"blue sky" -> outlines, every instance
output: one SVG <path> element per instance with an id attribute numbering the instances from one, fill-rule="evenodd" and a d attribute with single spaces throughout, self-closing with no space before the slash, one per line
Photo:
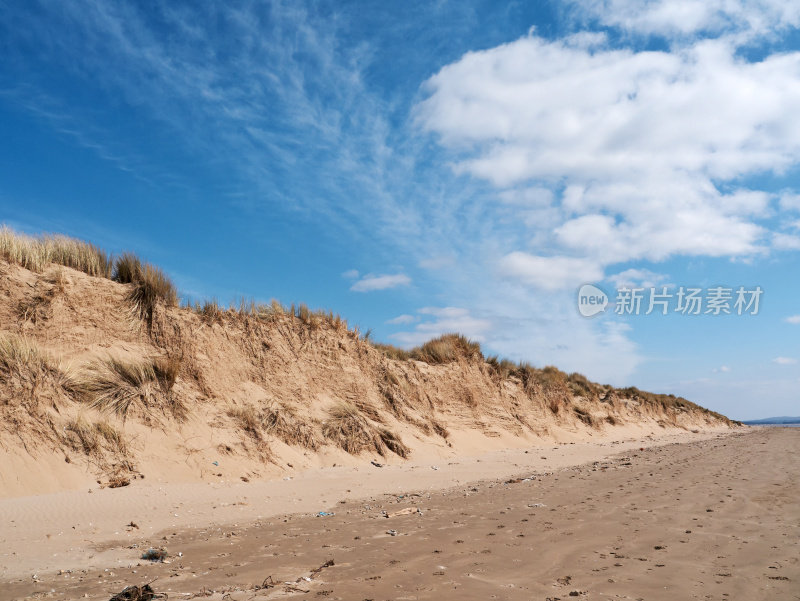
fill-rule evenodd
<path id="1" fill-rule="evenodd" d="M 594 380 L 679 394 L 740 419 L 800 413 L 800 308 L 798 274 L 800 234 L 800 6 L 790 2 L 733 0 L 363 3 L 176 2 L 129 3 L 86 0 L 67 3 L 0 0 L 0 220 L 24 232 L 57 231 L 93 241 L 113 251 L 133 250 L 171 273 L 184 296 L 230 302 L 243 296 L 332 309 L 383 341 L 409 346 L 446 331 L 460 331 L 482 342 L 486 352 L 585 373 Z M 613 304 L 617 288 L 622 286 L 763 288 L 758 315 L 617 315 Z M 593 282 L 612 297 L 609 310 L 588 320 L 577 313 L 577 288 Z"/>

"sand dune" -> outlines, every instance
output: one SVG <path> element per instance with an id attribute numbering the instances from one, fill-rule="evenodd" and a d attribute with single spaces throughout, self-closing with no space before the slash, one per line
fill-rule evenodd
<path id="1" fill-rule="evenodd" d="M 214 305 L 187 309 L 156 300 L 145 317 L 136 299 L 139 284 L 124 284 L 59 265 L 44 265 L 39 273 L 0 260 L 0 355 L 0 497 L 22 496 L 136 481 L 179 483 L 270 479 L 324 467 L 361 465 L 366 455 L 390 464 L 462 456 L 552 442 L 573 442 L 738 427 L 726 418 L 680 398 L 596 384 L 579 375 L 484 358 L 478 344 L 449 335 L 410 353 L 373 344 L 335 315 L 273 304 L 225 311 Z"/>
<path id="2" fill-rule="evenodd" d="M 773 455 L 795 443 L 785 432 L 744 434 L 746 427 L 682 398 L 593 383 L 580 375 L 485 357 L 477 343 L 452 333 L 409 351 L 374 343 L 335 314 L 273 303 L 224 310 L 215 304 L 177 307 L 175 290 L 165 275 L 128 254 L 114 265 L 100 249 L 72 240 L 30 241 L 3 229 L 4 257 L 0 270 L 0 598 L 107 598 L 128 584 L 141 585 L 158 577 L 156 589 L 181 598 L 253 599 L 292 596 L 341 599 L 508 598 L 583 596 L 621 590 L 635 598 L 658 598 L 662 590 L 691 591 L 681 577 L 697 578 L 698 551 L 670 559 L 670 571 L 657 562 L 678 550 L 677 527 L 724 535 L 705 514 L 702 525 L 683 525 L 699 503 L 722 515 L 735 495 L 718 494 L 725 478 L 751 478 L 747 499 L 786 503 L 766 526 L 770 543 L 790 508 L 793 480 L 769 489 L 764 478 L 780 468 Z M 796 566 L 781 555 L 765 551 L 779 565 L 771 584 L 779 594 L 792 587 Z M 757 473 L 753 458 L 729 454 L 732 449 L 756 446 L 772 469 Z M 721 539 L 695 536 L 705 551 L 725 560 Z M 154 564 L 139 558 L 149 548 L 167 547 L 167 562 Z M 703 575 L 703 586 L 715 578 L 737 580 L 762 568 L 754 565 L 731 576 Z M 750 500 L 738 510 L 757 514 Z M 751 550 L 767 543 L 748 538 Z M 707 570 L 728 568 L 707 561 Z"/>

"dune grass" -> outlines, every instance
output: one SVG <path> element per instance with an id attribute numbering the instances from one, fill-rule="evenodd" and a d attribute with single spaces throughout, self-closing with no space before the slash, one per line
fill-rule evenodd
<path id="1" fill-rule="evenodd" d="M 14 404 L 24 400 L 27 407 L 32 408 L 37 404 L 39 396 L 35 392 L 45 387 L 58 390 L 60 394 L 65 394 L 71 383 L 70 377 L 53 358 L 39 348 L 35 341 L 27 338 L 10 333 L 0 333 L 0 383 L 10 387 L 18 393 L 24 391 L 24 395 L 14 394 L 2 400 L 2 404 Z"/>
<path id="2" fill-rule="evenodd" d="M 136 256 L 131 253 L 124 253 L 113 262 L 112 279 L 120 283 L 133 285 L 127 297 L 136 310 L 140 318 L 146 320 L 148 324 L 152 324 L 153 315 L 158 302 L 162 302 L 168 306 L 177 306 L 178 296 L 177 290 L 171 280 L 164 274 L 162 270 L 148 263 L 144 263 Z"/>
<path id="3" fill-rule="evenodd" d="M 463 335 L 451 333 L 437 337 L 410 351 L 411 358 L 433 364 L 441 364 L 455 361 L 459 359 L 472 360 L 483 359 L 480 344 L 470 340 Z"/>
<path id="4" fill-rule="evenodd" d="M 141 260 L 132 253 L 124 253 L 117 258 L 96 246 L 87 242 L 61 235 L 47 235 L 31 236 L 14 231 L 4 225 L 0 229 L 0 258 L 38 273 L 42 273 L 49 264 L 56 264 L 72 268 L 92 276 L 112 279 L 117 282 L 134 286 L 128 296 L 140 317 L 151 323 L 156 304 L 162 302 L 169 306 L 177 305 L 178 294 L 174 285 L 161 269 Z"/>
<path id="5" fill-rule="evenodd" d="M 47 354 L 40 350 L 35 342 L 26 338 L 9 333 L 2 333 L 0 337 L 0 373 L 7 377 L 14 375 L 20 376 L 51 371 L 53 364 Z"/>
<path id="6" fill-rule="evenodd" d="M 128 448 L 125 440 L 121 432 L 106 421 L 101 421 L 90 423 L 82 414 L 68 421 L 63 430 L 65 434 L 66 441 L 73 450 L 80 451 L 89 456 L 95 456 L 101 453 L 104 447 L 113 453 L 124 456 L 128 454 Z"/>
<path id="7" fill-rule="evenodd" d="M 72 268 L 92 276 L 110 277 L 112 269 L 112 259 L 109 254 L 92 244 L 62 235 L 49 235 L 31 236 L 16 232 L 3 225 L 0 229 L 0 257 L 40 274 L 51 263 L 57 264 Z"/>
<path id="8" fill-rule="evenodd" d="M 255 440 L 260 442 L 264 441 L 265 435 L 272 436 L 291 446 L 299 446 L 314 451 L 322 447 L 322 442 L 312 424 L 300 417 L 293 408 L 282 403 L 274 402 L 260 409 L 250 405 L 232 408 L 228 411 L 228 415 L 235 419 L 240 428 Z"/>
<path id="9" fill-rule="evenodd" d="M 323 423 L 322 432 L 326 438 L 350 454 L 358 455 L 366 451 L 374 451 L 382 456 L 386 455 L 387 450 L 395 453 L 402 457 L 406 457 L 410 451 L 398 436 L 386 428 L 377 426 L 364 416 L 357 405 L 348 401 L 340 401 L 332 406 L 328 411 L 328 419 Z"/>
<path id="10" fill-rule="evenodd" d="M 132 408 L 137 405 L 146 414 L 155 408 L 170 412 L 175 418 L 182 419 L 185 415 L 185 409 L 171 392 L 181 365 L 173 360 L 157 359 L 135 361 L 110 356 L 90 364 L 75 380 L 72 389 L 93 408 L 105 412 L 114 413 L 125 419 Z"/>

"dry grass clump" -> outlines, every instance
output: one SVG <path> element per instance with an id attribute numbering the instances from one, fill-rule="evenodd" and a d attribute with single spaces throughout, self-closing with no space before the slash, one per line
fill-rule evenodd
<path id="1" fill-rule="evenodd" d="M 161 269 L 148 263 L 142 263 L 139 258 L 130 253 L 125 253 L 115 260 L 112 277 L 116 281 L 123 284 L 132 284 L 133 287 L 127 296 L 141 318 L 147 321 L 148 325 L 152 324 L 153 314 L 158 303 L 162 302 L 168 306 L 177 306 L 178 297 L 177 290 L 172 282 Z"/>
<path id="2" fill-rule="evenodd" d="M 228 416 L 234 418 L 243 431 L 257 441 L 263 441 L 262 432 L 263 427 L 261 418 L 257 410 L 252 406 L 247 406 L 243 407 L 236 407 L 232 408 L 227 411 Z"/>
<path id="3" fill-rule="evenodd" d="M 432 420 L 432 427 L 435 433 L 446 440 L 450 435 L 449 431 L 439 422 L 435 420 Z"/>
<path id="4" fill-rule="evenodd" d="M 410 453 L 410 449 L 404 444 L 399 436 L 386 428 L 381 428 L 379 431 L 379 435 L 381 440 L 388 450 L 405 459 Z"/>
<path id="5" fill-rule="evenodd" d="M 15 232 L 4 225 L 0 229 L 0 257 L 40 274 L 51 262 L 78 270 L 92 276 L 109 277 L 112 265 L 110 255 L 92 244 L 62 235 L 49 235 L 31 236 Z"/>
<path id="6" fill-rule="evenodd" d="M 40 397 L 37 393 L 47 388 L 54 389 L 63 395 L 65 388 L 70 385 L 70 378 L 49 355 L 42 351 L 34 341 L 9 333 L 1 333 L 0 338 L 0 383 L 10 389 L 7 397 L 4 393 L 3 405 L 18 404 L 24 400 L 29 408 L 37 404 Z"/>
<path id="7" fill-rule="evenodd" d="M 384 354 L 388 358 L 396 360 L 405 361 L 409 360 L 412 354 L 408 351 L 390 344 L 371 342 L 372 346 Z"/>
<path id="8" fill-rule="evenodd" d="M 81 415 L 74 419 L 69 421 L 64 428 L 65 441 L 73 450 L 82 452 L 88 456 L 96 456 L 102 453 L 104 448 L 115 454 L 125 456 L 128 452 L 128 447 L 121 432 L 105 421 L 90 423 Z"/>
<path id="9" fill-rule="evenodd" d="M 13 376 L 23 376 L 46 372 L 52 369 L 51 361 L 47 355 L 39 349 L 35 342 L 10 333 L 2 333 L 0 337 L 0 374 L 7 378 Z"/>
<path id="10" fill-rule="evenodd" d="M 176 382 L 178 376 L 182 367 L 182 360 L 177 357 L 159 357 L 152 360 L 152 364 L 155 375 L 164 392 L 170 392 Z"/>
<path id="11" fill-rule="evenodd" d="M 501 381 L 506 379 L 513 375 L 515 375 L 518 370 L 522 368 L 522 364 L 519 365 L 508 359 L 499 359 L 498 356 L 491 356 L 486 359 L 486 362 L 491 369 L 493 374 Z"/>
<path id="12" fill-rule="evenodd" d="M 483 358 L 479 343 L 471 341 L 461 334 L 445 334 L 409 351 L 411 358 L 431 364 L 441 364 L 456 361 L 460 359 L 473 360 Z"/>
<path id="13" fill-rule="evenodd" d="M 568 386 L 573 393 L 578 396 L 590 397 L 594 395 L 596 386 L 591 383 L 584 375 L 576 372 L 574 372 L 567 376 L 567 380 Z"/>
<path id="14" fill-rule="evenodd" d="M 266 435 L 274 436 L 288 445 L 299 446 L 315 451 L 323 444 L 312 424 L 302 420 L 294 409 L 281 403 L 274 403 L 260 410 L 251 405 L 231 408 L 228 412 L 229 416 L 235 419 L 241 429 L 259 443 L 263 443 Z"/>
<path id="15" fill-rule="evenodd" d="M 341 401 L 329 409 L 329 418 L 323 423 L 322 432 L 325 437 L 350 454 L 357 455 L 365 451 L 375 451 L 384 457 L 387 449 L 403 457 L 408 456 L 408 449 L 397 436 L 387 429 L 378 427 L 362 415 L 358 407 L 351 402 Z"/>
<path id="16" fill-rule="evenodd" d="M 588 426 L 593 427 L 597 424 L 596 423 L 592 415 L 587 411 L 574 405 L 573 410 L 576 416 L 584 423 Z"/>
<path id="17" fill-rule="evenodd" d="M 211 325 L 216 324 L 220 324 L 223 322 L 224 310 L 218 303 L 216 299 L 205 300 L 202 305 L 197 304 L 194 309 L 205 323 Z"/>
<path id="18" fill-rule="evenodd" d="M 265 431 L 289 445 L 299 446 L 316 451 L 322 444 L 314 427 L 309 423 L 302 420 L 294 409 L 281 403 L 275 403 L 263 410 L 262 423 Z"/>
<path id="19" fill-rule="evenodd" d="M 90 364 L 76 380 L 71 388 L 93 408 L 103 411 L 114 413 L 125 419 L 132 408 L 137 405 L 145 416 L 149 416 L 151 410 L 157 408 L 168 412 L 178 419 L 185 418 L 185 408 L 171 392 L 180 367 L 179 363 L 161 358 L 141 361 L 135 361 L 114 357 L 109 357 Z"/>

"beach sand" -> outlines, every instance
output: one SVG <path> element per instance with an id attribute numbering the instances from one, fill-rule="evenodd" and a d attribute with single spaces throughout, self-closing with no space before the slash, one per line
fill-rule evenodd
<path id="1" fill-rule="evenodd" d="M 208 484 L 148 486 L 140 482 L 127 488 L 68 492 L 0 500 L 2 551 L 0 555 L 0 598 L 106 599 L 126 586 L 147 584 L 174 599 L 481 599 L 731 599 L 800 599 L 800 429 L 755 428 L 745 432 L 691 434 L 617 442 L 558 444 L 452 460 L 438 465 L 415 463 L 378 467 L 371 465 L 313 470 L 286 480 Z M 169 553 L 168 564 L 139 560 L 144 549 L 164 546 Z M 319 511 L 335 514 L 317 517 Z"/>

